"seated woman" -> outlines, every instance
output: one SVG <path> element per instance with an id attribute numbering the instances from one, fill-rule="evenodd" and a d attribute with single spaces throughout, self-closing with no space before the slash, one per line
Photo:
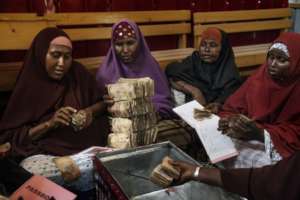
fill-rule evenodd
<path id="1" fill-rule="evenodd" d="M 117 82 L 119 78 L 134 78 L 149 77 L 154 80 L 155 90 L 155 94 L 152 100 L 152 102 L 160 118 L 162 119 L 158 125 L 159 132 L 157 141 L 169 140 L 168 139 L 174 142 L 179 141 L 185 144 L 190 143 L 184 139 L 189 137 L 185 130 L 180 129 L 181 126 L 168 119 L 176 118 L 177 117 L 172 110 L 173 106 L 171 95 L 167 80 L 158 63 L 152 56 L 144 37 L 137 25 L 137 24 L 128 20 L 122 20 L 112 26 L 112 33 L 111 46 L 103 63 L 97 73 L 97 78 L 98 84 L 103 90 L 105 85 Z M 175 138 L 178 136 L 174 136 L 174 131 L 168 131 L 171 126 L 173 130 L 180 130 L 175 133 L 183 139 L 178 139 L 172 140 L 171 136 Z"/>
<path id="2" fill-rule="evenodd" d="M 63 31 L 56 28 L 47 28 L 40 31 L 34 39 L 26 57 L 22 70 L 19 76 L 14 90 L 2 119 L 0 129 L 0 143 L 8 141 L 12 144 L 12 156 L 23 158 L 34 155 L 41 154 L 59 156 L 63 156 L 73 154 L 92 146 L 105 146 L 107 141 L 107 136 L 109 132 L 109 126 L 108 119 L 105 113 L 106 107 L 102 100 L 102 97 L 96 85 L 96 81 L 92 76 L 83 66 L 72 59 L 72 44 L 68 36 Z M 34 156 L 28 158 L 22 162 L 22 166 L 33 173 L 43 174 L 47 167 L 45 163 L 52 162 L 52 157 L 38 156 Z M 56 173 L 54 169 L 52 173 Z"/>
<path id="3" fill-rule="evenodd" d="M 172 86 L 173 95 L 177 104 L 179 105 L 191 100 L 194 99 L 204 106 L 210 104 L 209 108 L 216 110 L 220 104 L 223 104 L 227 97 L 233 93 L 240 85 L 240 78 L 234 59 L 233 52 L 226 33 L 216 28 L 207 28 L 203 33 L 199 48 L 199 50 L 194 51 L 192 55 L 186 58 L 181 62 L 177 62 L 169 64 L 166 69 L 166 74 Z"/>
<path id="4" fill-rule="evenodd" d="M 273 42 L 268 51 L 266 63 L 261 66 L 259 70 L 248 79 L 233 95 L 228 98 L 219 114 L 222 118 L 219 122 L 219 129 L 233 138 L 240 153 L 238 157 L 224 164 L 228 167 L 257 167 L 276 162 L 284 157 L 288 157 L 294 154 L 294 152 L 300 150 L 300 109 L 297 103 L 300 98 L 300 34 L 294 33 L 283 33 Z"/>

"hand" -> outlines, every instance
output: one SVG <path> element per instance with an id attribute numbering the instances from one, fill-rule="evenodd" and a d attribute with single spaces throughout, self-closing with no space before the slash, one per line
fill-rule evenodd
<path id="1" fill-rule="evenodd" d="M 6 156 L 8 153 L 10 151 L 11 147 L 10 143 L 6 142 L 8 143 L 2 144 L 0 146 L 0 159 Z"/>
<path id="2" fill-rule="evenodd" d="M 69 126 L 71 122 L 72 116 L 73 114 L 77 112 L 77 110 L 71 107 L 67 106 L 68 107 L 63 107 L 59 109 L 55 112 L 53 116 L 49 121 L 49 126 L 52 128 L 54 128 L 62 126 Z"/>
<path id="3" fill-rule="evenodd" d="M 108 106 L 112 106 L 114 103 L 114 101 L 112 97 L 111 98 L 108 94 L 104 94 L 106 95 L 103 95 L 103 99 L 104 103 L 108 105 Z"/>
<path id="4" fill-rule="evenodd" d="M 200 103 L 200 104 L 204 106 L 205 104 L 206 106 L 206 100 L 201 90 L 191 85 L 187 84 L 185 87 L 189 92 L 193 98 L 195 100 Z"/>
<path id="5" fill-rule="evenodd" d="M 262 140 L 263 138 L 263 129 L 260 129 L 256 124 L 254 120 L 252 120 L 245 116 L 241 114 L 237 114 L 239 115 L 234 115 L 229 117 L 227 120 L 227 128 L 224 132 L 222 131 L 224 133 L 231 137 L 244 140 L 253 140 L 251 139 Z"/>
<path id="6" fill-rule="evenodd" d="M 187 93 L 187 92 L 184 87 L 186 84 L 184 81 L 175 81 L 171 79 L 170 82 L 171 86 L 177 90 L 182 92 Z"/>
<path id="7" fill-rule="evenodd" d="M 111 112 L 111 107 L 113 106 L 114 102 L 113 98 L 106 94 L 104 95 L 103 96 L 103 100 L 107 107 L 108 112 L 112 113 Z"/>
<path id="8" fill-rule="evenodd" d="M 207 110 L 210 110 L 213 114 L 217 114 L 221 108 L 223 106 L 219 103 L 215 102 L 211 103 L 210 103 L 205 106 L 206 111 Z"/>
<path id="9" fill-rule="evenodd" d="M 226 134 L 226 132 L 229 128 L 229 118 L 220 118 L 219 122 L 218 123 L 218 130 L 222 132 L 224 134 Z"/>
<path id="10" fill-rule="evenodd" d="M 193 180 L 193 175 L 197 166 L 183 161 L 175 161 L 171 160 L 168 162 L 176 168 L 180 170 L 180 176 L 178 180 L 175 180 L 176 183 L 181 184 L 191 180 Z"/>
<path id="11" fill-rule="evenodd" d="M 85 128 L 89 126 L 90 126 L 91 122 L 92 124 L 93 118 L 93 114 L 91 110 L 87 108 L 88 109 L 81 110 L 76 113 L 76 114 L 80 114 L 86 117 L 85 118 L 82 128 L 81 126 L 80 129 L 80 130 Z"/>

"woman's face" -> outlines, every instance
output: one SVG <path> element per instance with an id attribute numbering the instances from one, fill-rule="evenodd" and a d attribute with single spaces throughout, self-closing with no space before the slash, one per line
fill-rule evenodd
<path id="1" fill-rule="evenodd" d="M 123 63 L 127 64 L 131 63 L 135 60 L 137 52 L 138 44 L 137 40 L 134 38 L 128 37 L 130 38 L 118 39 L 114 42 L 114 45 L 115 51 L 119 59 L 121 59 Z"/>
<path id="2" fill-rule="evenodd" d="M 281 50 L 277 49 L 273 49 L 270 51 L 269 52 L 267 57 L 268 71 L 269 74 L 273 80 L 282 80 L 286 77 L 288 77 L 290 62 L 288 56 Z"/>
<path id="3" fill-rule="evenodd" d="M 69 70 L 71 66 L 72 60 L 72 52 L 71 48 L 63 45 L 51 44 L 46 55 L 46 70 L 50 78 L 54 79 L 55 80 L 61 80 L 64 76 Z"/>
<path id="4" fill-rule="evenodd" d="M 216 42 L 212 39 L 203 39 L 200 44 L 199 50 L 200 52 L 200 57 L 204 62 L 211 63 L 215 62 L 218 58 L 220 54 L 221 49 L 221 45 Z"/>

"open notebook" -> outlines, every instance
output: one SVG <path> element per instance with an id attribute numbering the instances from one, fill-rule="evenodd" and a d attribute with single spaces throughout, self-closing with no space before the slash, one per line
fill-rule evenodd
<path id="1" fill-rule="evenodd" d="M 221 161 L 238 155 L 238 152 L 235 147 L 232 141 L 229 136 L 223 135 L 218 129 L 217 131 L 219 118 L 217 115 L 214 115 L 210 118 L 204 119 L 200 121 L 194 118 L 194 108 L 201 109 L 204 107 L 195 100 L 177 107 L 172 110 L 176 113 L 192 127 L 195 129 L 212 163 L 216 163 Z"/>

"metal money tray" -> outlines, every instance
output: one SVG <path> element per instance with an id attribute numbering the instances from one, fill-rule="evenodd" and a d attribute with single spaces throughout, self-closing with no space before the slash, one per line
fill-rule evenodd
<path id="1" fill-rule="evenodd" d="M 120 150 L 112 152 L 106 152 L 98 154 L 96 158 L 101 161 L 103 165 L 109 172 L 129 199 L 134 200 L 155 200 L 160 199 L 169 200 L 176 200 L 174 199 L 183 200 L 183 199 L 190 200 L 196 199 L 199 200 L 230 200 L 241 199 L 235 195 L 226 192 L 222 189 L 197 182 L 192 181 L 182 185 L 176 186 L 172 186 L 168 188 L 163 188 L 152 183 L 149 178 L 152 171 L 162 160 L 167 155 L 176 160 L 181 160 L 196 164 L 199 164 L 173 144 L 169 142 L 164 142 L 162 143 L 156 144 L 125 150 Z"/>

